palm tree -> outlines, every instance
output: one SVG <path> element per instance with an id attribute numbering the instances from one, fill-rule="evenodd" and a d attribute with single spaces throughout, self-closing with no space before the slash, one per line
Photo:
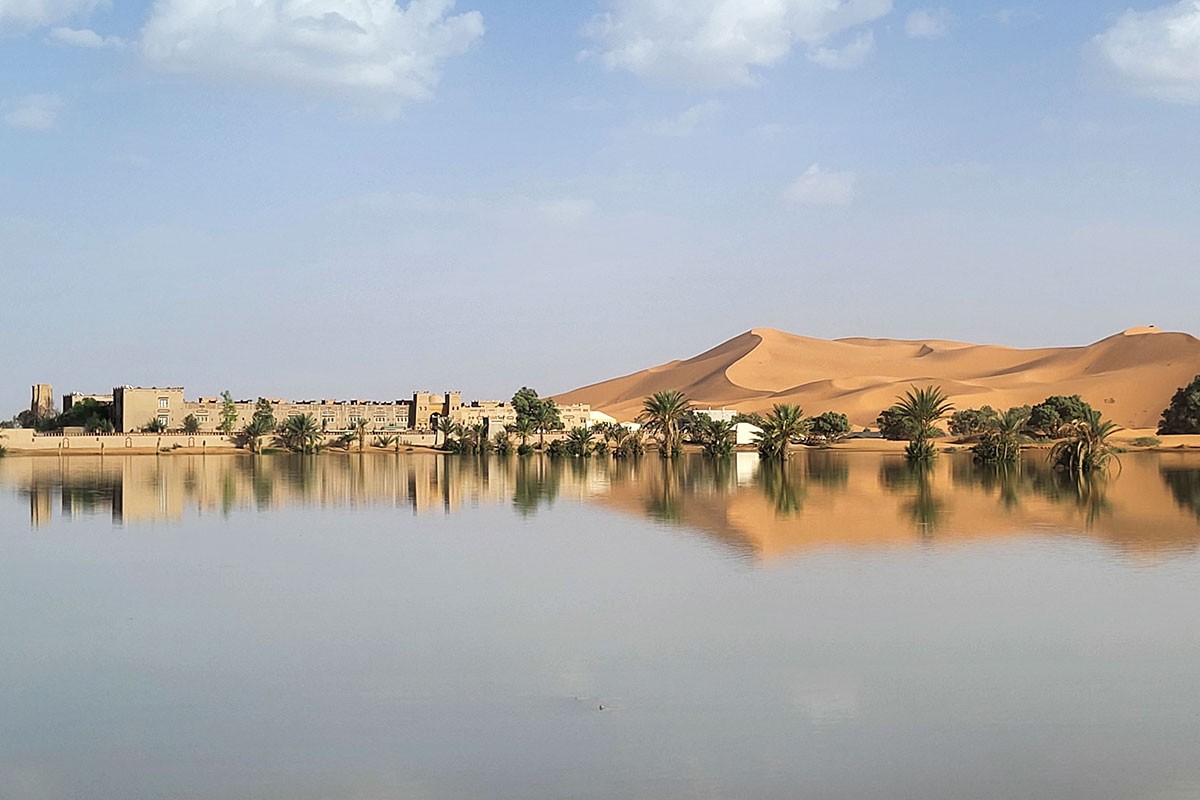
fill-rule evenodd
<path id="1" fill-rule="evenodd" d="M 623 459 L 632 456 L 641 456 L 645 451 L 641 428 L 632 428 L 619 423 L 605 423 L 600 429 L 601 434 L 610 446 L 614 457 Z"/>
<path id="2" fill-rule="evenodd" d="M 364 452 L 368 428 L 368 422 L 363 416 L 355 419 L 351 420 L 351 430 L 353 437 L 357 442 L 359 452 Z"/>
<path id="3" fill-rule="evenodd" d="M 579 426 L 571 429 L 567 436 L 566 445 L 568 452 L 575 456 L 584 457 L 588 457 L 592 452 L 594 434 L 592 430 L 583 426 Z"/>
<path id="4" fill-rule="evenodd" d="M 475 453 L 483 451 L 487 446 L 484 423 L 480 422 L 469 425 L 459 425 L 455 432 L 459 436 L 461 444 L 460 451 L 468 453 Z"/>
<path id="5" fill-rule="evenodd" d="M 240 437 L 247 445 L 251 453 L 256 453 L 260 452 L 260 447 L 261 439 L 268 434 L 274 431 L 273 419 L 270 421 L 262 417 L 255 415 L 251 422 L 246 425 L 241 432 Z"/>
<path id="6" fill-rule="evenodd" d="M 713 457 L 726 457 L 732 453 L 736 435 L 736 424 L 730 420 L 718 420 L 703 414 L 699 414 L 695 422 L 694 433 L 699 440 L 706 455 Z"/>
<path id="7" fill-rule="evenodd" d="M 535 431 L 535 423 L 530 417 L 524 416 L 518 416 L 515 422 L 505 425 L 505 432 L 518 436 L 520 440 L 520 446 L 524 450 L 528 443 L 528 439 Z"/>
<path id="8" fill-rule="evenodd" d="M 563 426 L 559 412 L 553 400 L 545 399 L 537 403 L 533 409 L 531 419 L 535 429 L 539 436 L 539 450 L 545 450 L 545 434 L 550 431 L 561 430 Z"/>
<path id="9" fill-rule="evenodd" d="M 665 390 L 653 394 L 643 400 L 643 411 L 638 420 L 646 430 L 656 435 L 659 439 L 660 453 L 663 457 L 676 457 L 681 451 L 681 441 L 683 424 L 691 410 L 690 403 L 682 391 L 674 390 Z"/>
<path id="10" fill-rule="evenodd" d="M 772 409 L 766 416 L 754 415 L 750 417 L 752 423 L 761 430 L 755 435 L 760 458 L 783 460 L 787 458 L 790 446 L 802 443 L 809 432 L 809 420 L 804 417 L 801 406 L 790 404 L 775 404 Z"/>
<path id="11" fill-rule="evenodd" d="M 492 445 L 495 452 L 501 455 L 508 455 L 511 450 L 511 442 L 509 432 L 505 429 L 496 432 L 493 436 Z"/>
<path id="12" fill-rule="evenodd" d="M 918 389 L 914 386 L 902 396 L 897 397 L 897 403 L 894 407 L 911 433 L 911 440 L 905 451 L 907 459 L 915 461 L 931 460 L 936 452 L 929 440 L 936 434 L 935 423 L 955 409 L 939 386 L 929 386 Z"/>
<path id="13" fill-rule="evenodd" d="M 437 448 L 437 434 L 440 432 L 443 436 L 442 448 L 448 449 L 450 437 L 457 433 L 459 426 L 448 416 L 438 416 L 436 426 L 434 432 L 435 436 L 434 447 Z"/>
<path id="14" fill-rule="evenodd" d="M 1024 427 L 1030 416 L 1030 410 L 1026 407 L 1012 407 L 1002 414 L 994 424 L 994 429 L 986 432 L 982 436 L 979 443 L 972 448 L 976 461 L 983 463 L 1013 464 L 1019 460 Z"/>
<path id="15" fill-rule="evenodd" d="M 278 428 L 276 442 L 287 449 L 298 453 L 311 453 L 316 452 L 323 437 L 320 427 L 315 418 L 310 414 L 297 414 L 287 418 L 282 425 Z"/>
<path id="16" fill-rule="evenodd" d="M 1099 411 L 1094 409 L 1086 409 L 1084 419 L 1068 423 L 1062 428 L 1067 437 L 1055 444 L 1050 453 L 1050 461 L 1058 469 L 1079 476 L 1091 473 L 1104 473 L 1114 456 L 1115 448 L 1108 440 L 1110 436 L 1121 428 L 1113 422 L 1103 420 Z"/>

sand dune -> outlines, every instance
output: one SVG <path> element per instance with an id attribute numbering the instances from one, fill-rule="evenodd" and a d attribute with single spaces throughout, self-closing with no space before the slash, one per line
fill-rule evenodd
<path id="1" fill-rule="evenodd" d="M 1152 327 L 1133 328 L 1084 347 L 1025 349 L 937 340 L 912 341 L 857 338 L 821 340 L 768 329 L 753 329 L 699 355 L 588 386 L 555 397 L 561 403 L 585 402 L 624 421 L 637 415 L 646 394 L 665 389 L 681 389 L 698 405 L 750 411 L 763 410 L 778 402 L 799 403 L 809 415 L 831 410 L 847 414 L 855 425 L 873 425 L 876 416 L 910 385 L 939 384 L 960 409 L 988 404 L 998 408 L 1036 403 L 1053 394 L 1078 394 L 1120 425 L 1131 428 L 1153 427 L 1176 389 L 1200 373 L 1200 341 L 1188 334 L 1164 332 Z"/>

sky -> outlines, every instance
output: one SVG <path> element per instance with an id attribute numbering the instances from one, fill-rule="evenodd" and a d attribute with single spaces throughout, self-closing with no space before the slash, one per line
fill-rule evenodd
<path id="1" fill-rule="evenodd" d="M 906 2 L 902 0 L 202 0 L 0 0 L 0 335 L 0 417 L 28 407 L 30 384 L 50 381 L 58 394 L 130 385 L 185 386 L 189 395 L 397 399 L 417 389 L 460 389 L 469 398 L 505 398 L 524 384 L 550 394 L 697 353 L 756 326 L 818 337 L 940 338 L 1021 346 L 1082 345 L 1138 324 L 1197 333 L 1200 234 L 1200 2 Z"/>

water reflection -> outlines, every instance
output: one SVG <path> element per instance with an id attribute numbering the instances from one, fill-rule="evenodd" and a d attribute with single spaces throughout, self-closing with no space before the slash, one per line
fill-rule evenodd
<path id="1" fill-rule="evenodd" d="M 1200 454 L 1139 454 L 1127 456 L 1120 472 L 1109 478 L 1076 479 L 1051 470 L 1037 453 L 1010 468 L 981 468 L 965 456 L 947 456 L 928 466 L 912 466 L 896 455 L 809 450 L 783 463 L 763 463 L 747 452 L 716 462 L 696 456 L 670 462 L 649 458 L 616 461 L 608 459 L 488 458 L 401 454 L 353 454 L 347 457 L 223 456 L 12 458 L 0 462 L 0 482 L 26 499 L 33 528 L 49 525 L 56 520 L 109 514 L 115 524 L 181 520 L 185 515 L 226 514 L 293 507 L 391 507 L 416 513 L 447 513 L 483 504 L 508 505 L 522 518 L 540 514 L 562 500 L 591 503 L 615 512 L 705 533 L 734 549 L 763 557 L 828 546 L 903 546 L 1016 535 L 1084 534 L 1131 552 L 1154 553 L 1188 550 L 1200 543 Z"/>
<path id="2" fill-rule="evenodd" d="M 1200 470 L 1176 466 L 1161 465 L 1160 470 L 1163 479 L 1179 507 L 1194 514 L 1200 521 Z"/>

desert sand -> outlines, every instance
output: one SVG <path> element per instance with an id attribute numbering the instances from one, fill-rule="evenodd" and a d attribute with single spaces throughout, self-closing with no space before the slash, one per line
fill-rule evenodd
<path id="1" fill-rule="evenodd" d="M 1121 426 L 1133 429 L 1153 428 L 1174 392 L 1200 373 L 1200 340 L 1190 335 L 1139 326 L 1082 347 L 1025 349 L 937 340 L 914 341 L 859 338 L 821 340 L 763 328 L 753 329 L 690 359 L 669 363 L 557 395 L 558 403 L 586 403 L 623 421 L 638 415 L 644 397 L 659 390 L 679 389 L 700 407 L 726 408 L 749 412 L 769 409 L 775 403 L 797 403 L 810 415 L 832 410 L 846 414 L 855 426 L 873 426 L 878 413 L 912 385 L 939 384 L 959 409 L 990 405 L 998 409 L 1039 402 L 1048 396 L 1077 394 Z"/>

